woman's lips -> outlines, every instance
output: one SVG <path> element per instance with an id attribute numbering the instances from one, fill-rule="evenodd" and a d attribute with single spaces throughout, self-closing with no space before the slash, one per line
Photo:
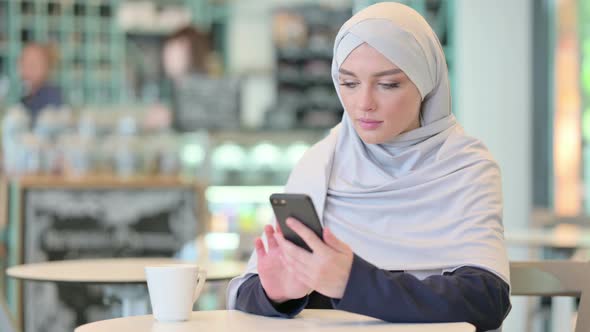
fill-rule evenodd
<path id="1" fill-rule="evenodd" d="M 373 130 L 378 128 L 383 122 L 383 121 L 372 120 L 366 119 L 358 119 L 359 126 L 363 129 L 368 130 Z"/>

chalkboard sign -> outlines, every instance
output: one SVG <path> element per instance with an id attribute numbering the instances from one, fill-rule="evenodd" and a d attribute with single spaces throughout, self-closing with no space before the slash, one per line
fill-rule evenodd
<path id="1" fill-rule="evenodd" d="M 176 91 L 174 91 L 176 107 L 174 117 L 175 128 L 181 131 L 192 131 L 200 129 L 230 129 L 239 128 L 240 124 L 239 108 L 240 98 L 240 87 L 239 80 L 234 78 L 210 78 L 203 75 L 197 75 L 196 74 L 184 78 L 174 85 Z"/>
<path id="2" fill-rule="evenodd" d="M 178 188 L 136 189 L 31 189 L 26 191 L 24 197 L 24 263 L 31 263 L 58 260 L 86 258 L 136 257 L 172 257 L 185 243 L 194 239 L 199 229 L 196 211 L 198 211 L 196 192 L 189 187 Z M 120 316 L 120 307 L 105 303 L 105 286 L 46 282 L 26 282 L 23 295 L 25 332 L 55 331 L 73 331 L 76 326 L 89 322 Z"/>

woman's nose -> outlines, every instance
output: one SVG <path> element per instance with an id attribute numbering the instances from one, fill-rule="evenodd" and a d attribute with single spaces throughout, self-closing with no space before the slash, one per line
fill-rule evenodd
<path id="1" fill-rule="evenodd" d="M 376 108 L 375 99 L 373 93 L 373 91 L 369 88 L 363 88 L 359 93 L 358 99 L 359 97 L 358 104 L 359 108 L 363 111 L 374 111 Z"/>

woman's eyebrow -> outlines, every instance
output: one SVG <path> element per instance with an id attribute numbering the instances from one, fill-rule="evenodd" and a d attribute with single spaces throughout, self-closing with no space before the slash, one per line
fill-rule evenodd
<path id="1" fill-rule="evenodd" d="M 402 73 L 402 70 L 398 68 L 394 69 L 392 69 L 379 72 L 376 73 L 371 76 L 379 77 L 382 76 L 393 75 L 397 74 Z"/>
<path id="2" fill-rule="evenodd" d="M 356 75 L 352 72 L 342 68 L 340 68 L 339 71 L 340 74 L 343 74 L 352 76 L 356 77 Z"/>

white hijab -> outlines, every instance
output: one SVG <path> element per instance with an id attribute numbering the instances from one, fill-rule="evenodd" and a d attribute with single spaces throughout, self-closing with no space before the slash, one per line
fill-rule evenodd
<path id="1" fill-rule="evenodd" d="M 308 150 L 294 169 L 285 188 L 286 192 L 307 193 L 312 199 L 324 226 L 330 227 L 334 234 L 349 245 L 356 254 L 381 269 L 413 271 L 424 270 L 453 270 L 462 266 L 475 266 L 491 271 L 508 283 L 509 277 L 508 260 L 503 238 L 501 178 L 499 168 L 486 148 L 479 140 L 466 136 L 450 111 L 450 91 L 445 57 L 437 37 L 423 17 L 407 6 L 397 3 L 386 2 L 373 5 L 359 12 L 343 25 L 335 39 L 332 75 L 335 87 L 339 92 L 338 69 L 350 53 L 364 42 L 373 47 L 401 69 L 417 87 L 422 97 L 421 127 L 398 136 L 385 144 L 365 144 L 356 133 L 346 111 L 340 124 L 334 128 L 328 136 Z M 245 273 L 231 281 L 228 290 L 228 308 L 234 309 L 238 287 L 251 275 L 257 273 L 257 259 L 254 251 Z"/>

